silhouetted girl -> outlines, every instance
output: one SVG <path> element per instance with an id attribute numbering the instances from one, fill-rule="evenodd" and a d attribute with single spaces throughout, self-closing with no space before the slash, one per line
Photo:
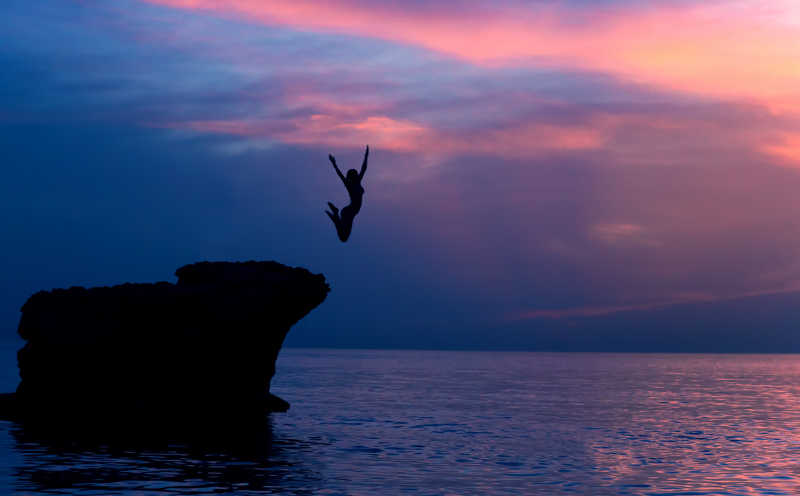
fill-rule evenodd
<path id="1" fill-rule="evenodd" d="M 354 218 L 361 208 L 364 189 L 361 185 L 361 181 L 366 173 L 369 152 L 369 148 L 367 145 L 360 173 L 353 169 L 348 170 L 345 177 L 338 167 L 333 155 L 328 156 L 337 174 L 344 184 L 350 196 L 350 203 L 342 209 L 340 214 L 339 209 L 330 202 L 328 204 L 330 211 L 325 212 L 333 222 L 336 228 L 339 239 L 343 242 L 347 241 L 350 235 Z"/>

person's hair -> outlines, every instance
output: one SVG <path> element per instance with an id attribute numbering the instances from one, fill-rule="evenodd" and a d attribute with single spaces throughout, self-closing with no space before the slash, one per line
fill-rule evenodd
<path id="1" fill-rule="evenodd" d="M 349 169 L 347 172 L 347 178 L 349 179 L 353 179 L 358 178 L 358 172 L 354 169 Z"/>

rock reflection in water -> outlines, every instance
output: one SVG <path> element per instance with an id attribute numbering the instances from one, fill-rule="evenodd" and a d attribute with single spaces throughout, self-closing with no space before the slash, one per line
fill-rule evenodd
<path id="1" fill-rule="evenodd" d="M 221 493 L 252 494 L 296 494 L 301 495 L 319 493 L 321 478 L 302 459 L 313 448 L 308 442 L 275 438 L 269 419 L 265 418 L 261 425 L 194 437 L 190 440 L 166 438 L 153 432 L 149 434 L 140 431 L 116 432 L 110 436 L 80 429 L 70 431 L 47 429 L 31 425 L 11 424 L 12 449 L 18 453 L 22 463 L 11 469 L 15 491 L 23 492 L 102 494 L 131 494 L 154 493 L 192 494 Z"/>

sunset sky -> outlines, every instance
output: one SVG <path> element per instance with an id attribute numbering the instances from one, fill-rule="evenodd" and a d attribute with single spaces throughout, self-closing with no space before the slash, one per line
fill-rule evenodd
<path id="1" fill-rule="evenodd" d="M 0 333 L 12 344 L 21 304 L 38 289 L 170 280 L 176 267 L 199 260 L 272 259 L 326 274 L 333 288 L 328 300 L 292 331 L 288 344 L 299 346 L 655 351 L 800 351 L 800 2 L 793 0 L 448 0 L 4 0 L 0 9 L 0 135 L 3 157 L 0 281 Z M 326 159 L 333 152 L 343 167 L 358 167 L 366 143 L 372 151 L 364 201 L 349 243 L 341 244 L 323 211 L 328 200 L 342 207 L 348 197 Z"/>

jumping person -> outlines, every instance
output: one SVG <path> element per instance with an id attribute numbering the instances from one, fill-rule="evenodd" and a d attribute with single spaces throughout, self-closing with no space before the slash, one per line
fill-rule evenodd
<path id="1" fill-rule="evenodd" d="M 343 242 L 346 242 L 350 235 L 354 218 L 360 210 L 362 205 L 362 198 L 365 191 L 361 183 L 366 171 L 369 153 L 369 148 L 367 145 L 360 173 L 353 169 L 349 169 L 345 177 L 338 167 L 335 159 L 333 155 L 328 156 L 337 174 L 344 184 L 350 196 L 350 202 L 347 206 L 343 207 L 340 213 L 338 208 L 330 202 L 327 203 L 331 211 L 324 211 L 335 225 L 339 239 Z"/>

